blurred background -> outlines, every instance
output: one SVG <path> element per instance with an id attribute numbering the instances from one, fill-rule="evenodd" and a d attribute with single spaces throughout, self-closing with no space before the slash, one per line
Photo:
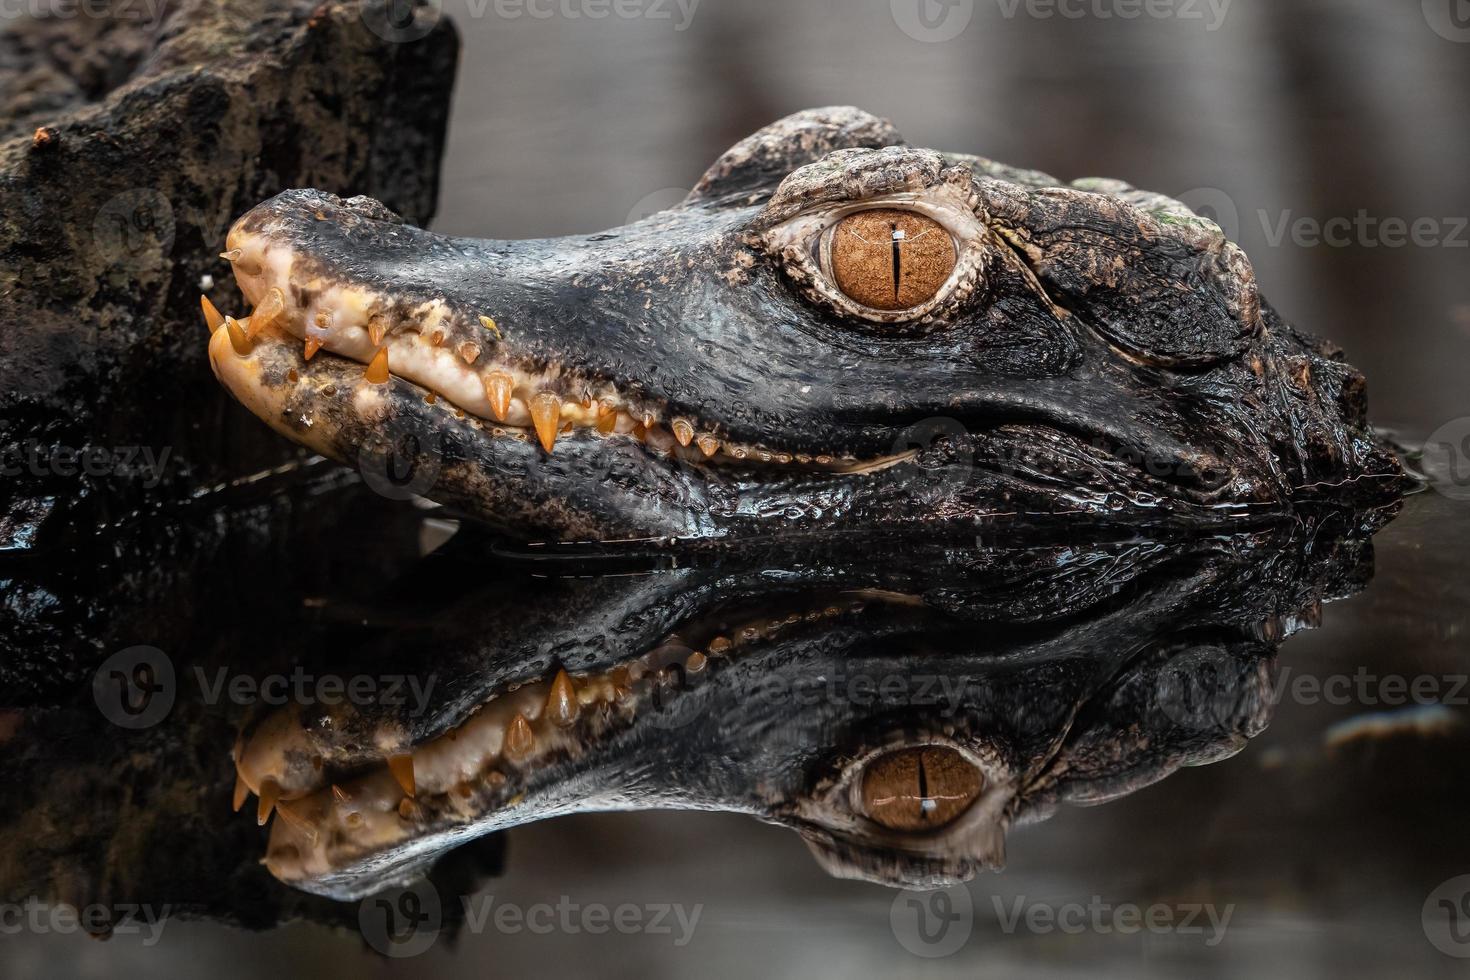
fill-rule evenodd
<path id="1" fill-rule="evenodd" d="M 1106 175 L 1178 197 L 1219 221 L 1253 259 L 1264 294 L 1294 323 L 1339 342 L 1367 376 L 1374 421 L 1418 440 L 1470 410 L 1464 371 L 1470 351 L 1470 12 L 1464 0 L 1175 0 L 683 0 L 444 0 L 464 40 L 436 229 L 498 239 L 601 231 L 674 204 L 722 150 L 757 128 L 797 109 L 845 102 L 890 118 L 914 145 L 975 153 L 1068 179 Z M 555 821 L 511 833 L 506 875 L 488 890 L 503 902 L 675 902 L 703 907 L 691 942 L 677 947 L 669 935 L 470 933 L 402 963 L 379 958 L 355 935 L 302 925 L 260 935 L 173 921 L 155 948 L 123 935 L 104 945 L 58 934 L 0 938 L 7 976 L 262 975 L 493 977 L 541 971 L 604 976 L 1127 975 L 1463 975 L 1464 965 L 1427 939 L 1424 904 L 1441 882 L 1470 872 L 1470 849 L 1463 841 L 1467 739 L 1451 724 L 1340 746 L 1327 733 L 1364 706 L 1288 703 L 1245 753 L 1094 810 L 1073 810 L 1011 834 L 1009 870 L 971 885 L 975 929 L 958 953 L 931 961 L 908 951 L 890 926 L 896 892 L 826 878 L 794 835 L 735 816 L 711 814 L 604 815 Z M 1324 628 L 1290 640 L 1281 657 L 1299 671 L 1463 674 L 1468 667 L 1465 503 L 1428 493 L 1379 538 L 1379 578 L 1366 594 L 1328 609 Z M 1235 907 L 1224 943 L 1199 935 L 1005 932 L 994 898 L 1010 902 L 1211 902 Z"/>
<path id="2" fill-rule="evenodd" d="M 1470 355 L 1470 103 L 1470 13 L 1453 0 L 1158 0 L 700 0 L 686 17 L 675 0 L 637 0 L 646 17 L 566 17 L 559 5 L 577 0 L 446 0 L 444 10 L 462 30 L 463 45 L 436 228 L 449 233 L 502 239 L 599 231 L 672 204 L 730 144 L 785 114 L 814 106 L 850 103 L 890 119 L 913 145 L 982 155 L 1068 180 L 1103 175 L 1178 197 L 1219 221 L 1252 257 L 1264 294 L 1298 325 L 1336 340 L 1368 375 L 1371 407 L 1379 424 L 1432 427 L 1470 410 L 1462 368 Z M 1423 220 L 1427 245 L 1394 244 L 1394 224 Z"/>

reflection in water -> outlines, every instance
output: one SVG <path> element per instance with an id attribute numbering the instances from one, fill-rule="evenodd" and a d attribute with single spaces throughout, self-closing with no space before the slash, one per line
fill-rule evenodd
<path id="1" fill-rule="evenodd" d="M 1372 570 L 1368 536 L 1388 515 L 1327 512 L 1287 525 L 1196 540 L 908 542 L 902 551 L 863 539 L 816 545 L 800 552 L 662 557 L 659 569 L 586 578 L 582 562 L 515 560 L 484 586 L 485 556 L 458 540 L 405 575 L 403 595 L 415 613 L 350 652 L 330 644 L 303 666 L 316 677 L 408 671 L 422 697 L 389 697 L 356 705 L 295 705 L 256 716 L 236 743 L 238 805 L 253 791 L 261 821 L 275 812 L 265 863 L 278 879 L 337 899 L 365 895 L 425 869 L 447 850 L 494 831 L 577 811 L 683 808 L 737 811 L 795 829 L 829 872 L 898 885 L 936 886 L 1002 866 L 1008 829 L 1044 819 L 1062 805 L 1102 804 L 1156 782 L 1180 767 L 1214 762 L 1238 752 L 1269 721 L 1275 649 L 1286 636 L 1318 622 L 1322 602 L 1358 591 Z"/>

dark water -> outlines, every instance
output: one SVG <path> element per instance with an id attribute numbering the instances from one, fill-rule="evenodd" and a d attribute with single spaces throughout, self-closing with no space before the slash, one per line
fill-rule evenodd
<path id="1" fill-rule="evenodd" d="M 453 854 L 466 877 L 505 865 L 471 894 L 519 909 L 675 906 L 699 917 L 688 934 L 641 931 L 444 926 L 425 953 L 396 963 L 377 955 L 352 928 L 360 907 L 303 904 L 266 874 L 250 879 L 235 858 L 265 854 L 265 834 L 227 806 L 235 718 L 180 712 L 135 753 L 94 717 L 54 736 L 70 746 L 72 769 L 16 768 L 42 805 L 9 816 L 2 866 L 13 880 L 77 877 L 77 895 L 121 895 L 141 877 L 168 896 L 167 868 L 177 865 L 187 894 L 309 921 L 257 932 L 206 921 L 168 920 L 156 945 L 125 933 L 95 944 L 76 935 L 26 930 L 0 938 L 5 976 L 372 975 L 511 976 L 551 970 L 594 975 L 1284 975 L 1461 975 L 1470 940 L 1470 848 L 1465 839 L 1470 653 L 1467 502 L 1453 484 L 1415 496 L 1373 540 L 1372 581 L 1335 582 L 1342 599 L 1294 618 L 1262 614 L 1259 595 L 1220 621 L 1274 623 L 1257 641 L 1268 646 L 1302 624 L 1274 653 L 1270 711 L 1239 751 L 1094 807 L 1063 805 L 1049 819 L 1009 831 L 1004 874 L 984 874 L 946 904 L 824 874 L 796 834 L 735 813 L 647 812 L 566 816 L 511 830 L 505 853 Z M 731 142 L 791 110 L 848 102 L 892 118 L 912 143 L 982 154 L 1070 178 L 1100 173 L 1179 196 L 1215 215 L 1251 255 L 1264 291 L 1293 321 L 1339 342 L 1368 377 L 1373 418 L 1413 445 L 1470 414 L 1463 369 L 1470 351 L 1470 188 L 1469 39 L 1441 36 L 1434 4 L 1234 2 L 1215 30 L 1210 4 L 1172 17 L 1040 16 L 982 0 L 957 38 L 930 43 L 905 34 L 889 2 L 701 3 L 684 31 L 675 4 L 668 19 L 508 16 L 458 1 L 445 5 L 466 39 L 438 229 L 499 238 L 600 230 L 670 203 Z M 208 612 L 175 638 L 192 657 L 244 671 L 290 658 L 307 636 L 351 640 L 354 617 L 372 617 L 375 589 L 403 574 L 434 535 L 407 507 L 330 484 L 301 499 L 243 495 L 181 515 L 172 531 L 122 539 L 122 575 L 193 568 L 189 591 Z M 133 832 L 86 851 L 86 827 L 113 815 Z M 1391 247 L 1392 223 L 1423 221 L 1425 242 Z M 1344 243 L 1313 243 L 1333 218 L 1353 223 Z M 1158 928 L 1130 931 L 1125 905 L 1153 911 Z M 56 842 L 32 868 L 19 855 L 39 836 Z M 1145 728 L 1156 759 L 1177 735 Z M 157 758 L 179 767 L 176 791 L 156 770 Z M 465 882 L 439 882 L 437 894 L 455 904 Z M 1099 659 L 1107 645 L 1095 637 L 1073 648 Z M 45 755 L 30 742 L 7 746 L 15 758 Z"/>

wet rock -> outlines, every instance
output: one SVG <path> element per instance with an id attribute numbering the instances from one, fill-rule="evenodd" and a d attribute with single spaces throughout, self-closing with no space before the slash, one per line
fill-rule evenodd
<path id="1" fill-rule="evenodd" d="M 0 510 L 6 517 L 6 551 L 47 552 L 85 539 L 89 530 L 280 462 L 291 451 L 233 405 L 208 370 L 198 296 L 204 291 L 224 311 L 244 314 L 220 253 L 228 225 L 241 211 L 287 187 L 304 186 L 377 197 L 416 223 L 431 217 L 457 53 L 456 33 L 434 8 L 366 0 L 316 5 L 288 0 L 114 0 L 56 7 L 46 18 L 13 21 L 0 38 L 0 316 Z M 16 513 L 20 501 L 53 500 L 56 505 Z"/>

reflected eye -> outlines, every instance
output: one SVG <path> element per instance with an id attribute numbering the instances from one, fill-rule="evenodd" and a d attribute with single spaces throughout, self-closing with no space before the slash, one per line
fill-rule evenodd
<path id="1" fill-rule="evenodd" d="M 981 772 L 958 752 L 945 746 L 932 745 L 897 750 L 873 758 L 864 769 L 861 785 L 861 802 L 867 817 L 883 827 L 898 831 L 917 831 L 938 829 L 952 822 L 971 805 L 981 792 L 984 782 Z"/>
<path id="2" fill-rule="evenodd" d="M 827 244 L 831 273 L 837 287 L 851 300 L 872 309 L 890 311 L 910 309 L 932 300 L 954 271 L 958 259 L 955 244 L 949 232 L 936 221 L 913 211 L 893 209 L 873 209 L 850 214 L 831 227 Z"/>

